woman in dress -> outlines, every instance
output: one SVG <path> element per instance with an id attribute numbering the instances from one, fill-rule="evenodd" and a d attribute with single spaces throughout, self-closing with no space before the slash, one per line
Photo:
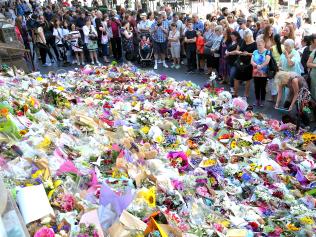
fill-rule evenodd
<path id="1" fill-rule="evenodd" d="M 223 34 L 223 38 L 220 45 L 220 50 L 219 71 L 219 75 L 221 79 L 220 83 L 223 84 L 223 83 L 227 83 L 227 81 L 229 77 L 229 70 L 228 63 L 226 59 L 227 57 L 226 52 L 232 42 L 231 35 L 231 30 L 228 26 L 228 28 L 224 28 Z"/>
<path id="2" fill-rule="evenodd" d="M 207 50 L 205 49 L 209 49 L 209 53 L 214 41 L 215 31 L 215 27 L 218 25 L 214 22 L 210 22 L 208 21 L 206 22 L 205 23 L 205 31 L 203 36 L 204 38 L 205 43 L 204 48 L 205 55 L 204 56 L 206 59 L 207 69 L 208 69 L 206 74 L 209 75 L 212 73 L 212 67 L 211 54 L 207 53 L 206 55 Z"/>
<path id="3" fill-rule="evenodd" d="M 133 38 L 133 34 L 130 28 L 130 25 L 128 21 L 123 21 L 122 24 L 121 30 L 122 40 L 123 50 L 125 54 L 125 57 L 127 61 L 131 61 L 131 60 L 133 56 L 134 49 Z"/>
<path id="4" fill-rule="evenodd" d="M 82 45 L 79 45 L 79 38 L 82 43 L 81 36 L 80 32 L 76 29 L 76 28 L 75 24 L 71 24 L 71 28 L 70 26 L 71 31 L 69 33 L 68 38 L 70 42 L 72 51 L 74 52 L 76 59 L 76 61 L 74 61 L 78 64 L 76 65 L 80 65 L 80 61 L 82 66 L 83 64 L 84 66 L 84 57 L 83 52 Z"/>
<path id="5" fill-rule="evenodd" d="M 226 60 L 228 68 L 229 74 L 230 93 L 234 93 L 234 81 L 236 74 L 236 69 L 235 64 L 234 64 L 238 57 L 239 49 L 241 45 L 242 41 L 242 40 L 239 33 L 237 31 L 233 31 L 231 34 L 231 37 L 232 41 L 230 45 L 228 45 L 226 53 Z"/>
<path id="6" fill-rule="evenodd" d="M 85 26 L 83 26 L 84 39 L 84 43 L 87 45 L 87 49 L 89 50 L 92 65 L 96 64 L 101 65 L 101 64 L 98 60 L 97 52 L 98 48 L 97 39 L 97 32 L 93 25 L 91 25 L 91 22 L 89 18 L 86 22 Z"/>
<path id="7" fill-rule="evenodd" d="M 238 94 L 239 86 L 240 81 L 245 81 L 246 84 L 244 97 L 247 99 L 249 98 L 250 86 L 250 82 L 252 78 L 252 71 L 253 69 L 251 64 L 251 60 L 253 52 L 257 49 L 256 43 L 253 38 L 253 35 L 251 31 L 245 31 L 244 37 L 244 41 L 241 45 L 238 52 L 236 53 L 239 55 L 239 59 L 236 60 L 236 77 L 234 81 L 234 96 L 238 98 Z"/>

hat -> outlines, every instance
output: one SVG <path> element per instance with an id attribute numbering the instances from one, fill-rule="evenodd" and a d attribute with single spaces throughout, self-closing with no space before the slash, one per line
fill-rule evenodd
<path id="1" fill-rule="evenodd" d="M 142 13 L 141 12 L 140 17 L 147 17 L 147 14 L 146 13 Z"/>
<path id="2" fill-rule="evenodd" d="M 239 18 L 238 17 L 237 22 L 240 26 L 240 24 L 245 24 L 247 22 L 245 18 Z"/>

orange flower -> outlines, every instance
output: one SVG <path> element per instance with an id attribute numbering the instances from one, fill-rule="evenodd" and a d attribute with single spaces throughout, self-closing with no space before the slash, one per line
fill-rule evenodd
<path id="1" fill-rule="evenodd" d="M 262 133 L 258 132 L 253 135 L 253 140 L 255 141 L 259 141 L 260 142 L 264 140 L 264 135 Z"/>
<path id="2" fill-rule="evenodd" d="M 3 108 L 1 109 L 0 110 L 0 116 L 6 117 L 8 115 L 9 111 L 7 108 Z"/>
<path id="3" fill-rule="evenodd" d="M 193 122 L 193 118 L 192 115 L 187 112 L 182 115 L 182 120 L 189 124 L 191 124 Z"/>
<path id="4" fill-rule="evenodd" d="M 187 143 L 190 149 L 196 149 L 198 146 L 196 143 L 191 140 L 188 140 Z"/>

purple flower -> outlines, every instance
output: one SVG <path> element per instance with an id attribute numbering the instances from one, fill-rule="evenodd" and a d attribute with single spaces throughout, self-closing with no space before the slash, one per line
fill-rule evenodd
<path id="1" fill-rule="evenodd" d="M 168 77 L 164 74 L 163 73 L 160 77 L 160 80 L 165 81 L 167 78 Z"/>

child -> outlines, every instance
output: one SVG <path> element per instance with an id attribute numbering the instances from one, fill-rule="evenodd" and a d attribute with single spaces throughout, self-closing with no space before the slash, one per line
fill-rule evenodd
<path id="1" fill-rule="evenodd" d="M 189 20 L 188 23 L 187 31 L 185 33 L 185 37 L 184 41 L 186 44 L 186 53 L 188 65 L 188 68 L 187 73 L 194 73 L 194 71 L 196 68 L 196 39 L 197 37 L 196 32 L 197 31 L 193 30 L 193 24 L 192 20 Z"/>
<path id="2" fill-rule="evenodd" d="M 171 43 L 170 42 L 171 48 L 171 54 L 173 59 L 173 63 L 170 68 L 174 68 L 179 69 L 180 67 L 180 33 L 177 29 L 177 27 L 176 23 L 172 23 L 171 26 L 171 32 L 170 30 L 168 39 Z"/>
<path id="3" fill-rule="evenodd" d="M 150 55 L 151 44 L 149 38 L 146 37 L 146 35 L 143 35 L 141 39 L 141 42 L 140 43 L 142 55 L 143 55 L 145 59 L 149 59 L 148 58 Z"/>
<path id="4" fill-rule="evenodd" d="M 205 43 L 203 35 L 202 37 L 202 32 L 199 30 L 197 30 L 196 49 L 197 47 L 197 63 L 199 70 L 199 72 L 203 72 L 204 66 L 204 57 L 203 59 L 204 53 L 204 45 Z"/>

